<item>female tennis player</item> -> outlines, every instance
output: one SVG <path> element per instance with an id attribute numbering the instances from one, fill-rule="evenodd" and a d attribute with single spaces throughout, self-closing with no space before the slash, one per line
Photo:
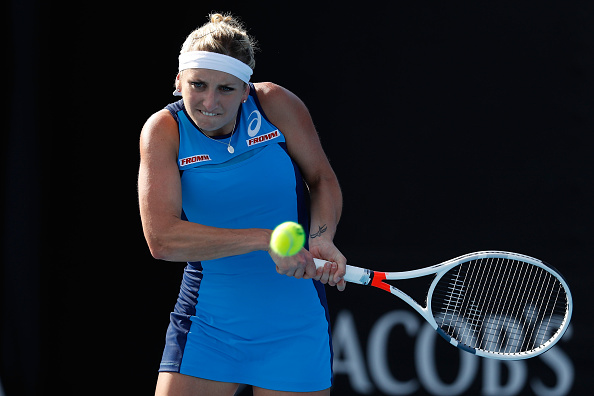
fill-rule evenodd
<path id="1" fill-rule="evenodd" d="M 171 315 L 156 390 L 156 395 L 233 395 L 240 384 L 252 384 L 255 396 L 290 394 L 297 391 L 301 395 L 329 395 L 332 381 L 332 357 L 328 311 L 323 283 L 343 289 L 346 260 L 332 242 L 342 209 L 342 198 L 337 179 L 323 151 L 311 118 L 304 104 L 294 94 L 274 83 L 249 83 L 254 65 L 254 41 L 234 17 L 212 14 L 209 22 L 189 35 L 182 47 L 174 93 L 182 98 L 150 117 L 142 131 L 140 141 L 141 160 L 138 187 L 143 230 L 152 256 L 167 261 L 187 261 L 177 303 Z M 311 231 L 308 245 L 293 257 L 279 257 L 269 250 L 271 230 L 284 221 L 297 221 Z M 330 261 L 316 271 L 313 256 Z"/>

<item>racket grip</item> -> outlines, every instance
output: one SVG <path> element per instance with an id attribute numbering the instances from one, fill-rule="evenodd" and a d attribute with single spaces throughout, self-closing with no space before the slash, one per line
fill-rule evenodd
<path id="1" fill-rule="evenodd" d="M 370 274 L 369 270 L 362 268 L 349 265 L 346 265 L 346 273 L 343 279 L 348 282 L 360 284 L 365 285 L 369 284 L 370 280 Z M 316 266 L 316 269 L 324 266 L 327 261 L 315 258 L 314 257 L 314 262 Z"/>

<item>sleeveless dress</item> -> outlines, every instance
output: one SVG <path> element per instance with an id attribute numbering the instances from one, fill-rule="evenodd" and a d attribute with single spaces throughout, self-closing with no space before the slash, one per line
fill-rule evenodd
<path id="1" fill-rule="evenodd" d="M 306 392 L 329 388 L 332 383 L 332 349 L 329 317 L 324 287 L 319 281 L 298 279 L 278 274 L 274 263 L 266 251 L 258 251 L 246 254 L 199 262 L 189 262 L 185 268 L 177 304 L 170 316 L 165 348 L 159 371 L 175 372 L 211 380 L 247 384 L 274 390 Z M 254 86 L 250 83 L 250 97 L 240 106 L 234 133 L 216 139 L 210 138 L 201 133 L 186 112 L 182 100 L 166 106 L 179 125 L 180 143 L 178 162 L 182 187 L 182 219 L 214 227 L 238 229 L 247 228 L 272 228 L 285 221 L 296 221 L 308 229 L 308 212 L 306 190 L 298 168 L 288 155 L 284 135 L 266 117 L 256 96 Z M 229 137 L 234 153 L 228 152 Z"/>

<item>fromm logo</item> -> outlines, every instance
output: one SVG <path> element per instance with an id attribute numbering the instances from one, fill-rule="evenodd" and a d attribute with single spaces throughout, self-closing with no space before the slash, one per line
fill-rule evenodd
<path id="1" fill-rule="evenodd" d="M 185 158 L 179 160 L 180 164 L 181 167 L 186 166 L 195 163 L 199 162 L 210 161 L 211 159 L 209 155 L 207 154 L 203 154 L 201 155 L 197 155 Z"/>
<path id="2" fill-rule="evenodd" d="M 262 143 L 269 140 L 277 138 L 281 135 L 280 134 L 278 130 L 273 131 L 267 134 L 251 138 L 246 141 L 248 146 L 251 146 L 257 144 Z"/>

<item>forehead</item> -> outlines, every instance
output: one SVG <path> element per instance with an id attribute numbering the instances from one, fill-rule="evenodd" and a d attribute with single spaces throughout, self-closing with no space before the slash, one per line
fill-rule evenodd
<path id="1" fill-rule="evenodd" d="M 240 79 L 232 75 L 225 72 L 214 70 L 199 68 L 185 69 L 182 74 L 182 78 L 189 80 L 198 80 L 212 84 L 223 85 L 238 85 L 244 83 Z"/>

